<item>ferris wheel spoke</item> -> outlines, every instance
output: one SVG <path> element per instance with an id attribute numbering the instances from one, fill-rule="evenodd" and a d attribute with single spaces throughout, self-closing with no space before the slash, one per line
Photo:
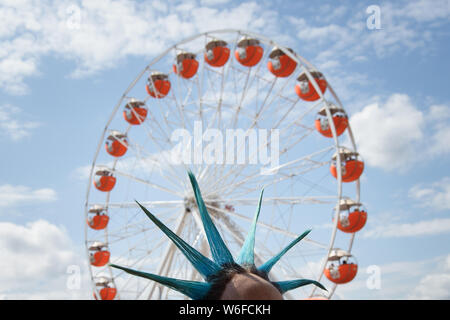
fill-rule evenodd
<path id="1" fill-rule="evenodd" d="M 220 106 L 219 107 L 215 106 L 215 112 L 213 116 L 212 121 L 209 121 L 207 129 L 205 130 L 203 134 L 202 139 L 204 139 L 208 129 L 210 129 L 216 121 L 217 119 L 218 123 L 219 131 L 221 128 L 221 117 L 220 119 L 221 111 L 221 107 L 224 105 L 221 97 L 219 102 Z M 202 167 L 204 168 L 199 170 L 200 174 L 199 175 L 200 180 L 202 178 L 206 170 L 210 169 L 213 165 L 206 165 Z M 212 81 L 209 77 L 209 81 L 211 88 L 215 88 L 214 81 Z M 224 74 L 223 69 L 221 73 L 222 77 L 222 83 L 224 83 Z M 221 96 L 223 93 L 223 86 L 221 89 Z M 246 74 L 249 75 L 249 73 Z M 212 91 L 215 92 L 215 90 Z"/>
<path id="2" fill-rule="evenodd" d="M 113 233 L 109 234 L 108 246 L 109 245 L 111 245 L 121 243 L 126 240 L 130 240 L 134 237 L 136 237 L 142 234 L 152 230 L 156 230 L 152 225 L 151 227 L 137 228 L 133 230 L 133 228 L 129 228 L 132 230 L 124 230 L 127 232 L 119 233 Z M 131 247 L 126 250 L 132 250 L 139 251 L 138 246 L 142 246 L 145 245 L 141 243 L 137 243 L 134 247 Z M 159 242 L 156 245 L 152 246 L 152 250 L 154 250 L 158 249 L 160 245 L 158 244 Z M 146 249 L 142 251 L 146 251 L 148 255 L 149 251 L 150 250 Z"/>
<path id="3" fill-rule="evenodd" d="M 182 206 L 184 202 L 183 200 L 171 200 L 169 201 L 144 201 L 140 202 L 141 204 L 142 205 L 148 208 L 164 207 L 175 208 Z M 138 208 L 139 206 L 134 202 L 110 202 L 106 205 L 110 208 Z M 101 206 L 104 204 L 96 203 L 95 203 L 88 204 L 92 206 L 99 205 L 97 206 Z"/>
<path id="4" fill-rule="evenodd" d="M 169 182 L 170 182 L 175 189 L 180 188 L 180 182 L 178 178 L 173 175 L 174 169 L 172 168 L 171 172 L 165 173 L 165 170 L 162 170 L 163 168 L 162 162 L 155 159 L 158 155 L 151 154 L 147 153 L 146 155 L 142 155 L 142 151 L 146 152 L 145 151 L 144 147 L 140 147 L 137 143 L 131 143 L 130 146 L 136 156 L 134 160 L 135 166 L 136 168 L 136 162 L 138 165 L 138 169 L 139 167 L 143 170 L 147 172 L 153 172 L 153 166 L 156 166 L 158 169 L 158 173 Z M 126 162 L 127 161 L 132 161 L 133 158 L 127 158 Z M 166 161 L 164 164 L 165 166 L 170 165 Z"/>
<path id="5" fill-rule="evenodd" d="M 194 91 L 195 83 L 195 81 L 182 79 L 180 76 L 176 76 L 177 80 L 177 86 L 178 90 L 177 92 L 181 95 L 182 90 L 180 89 L 184 88 L 187 92 L 183 99 L 180 99 L 182 109 L 184 109 L 184 107 L 188 105 Z M 191 103 L 197 105 L 197 101 L 193 99 Z M 187 85 L 189 82 L 189 86 Z"/>
<path id="6" fill-rule="evenodd" d="M 149 253 L 145 252 L 140 256 L 134 257 L 133 261 L 126 261 L 127 263 L 126 264 L 128 268 L 136 268 L 137 265 L 143 262 L 148 259 L 148 254 Z M 124 283 L 122 285 L 122 291 L 126 291 L 128 286 L 131 285 L 132 280 L 136 280 L 134 278 L 130 277 L 128 277 Z M 119 278 L 127 274 L 125 271 L 121 270 L 117 271 L 116 270 L 115 278 Z M 136 293 L 135 290 L 130 289 L 131 293 Z M 115 262 L 116 264 L 121 262 Z"/>
<path id="7" fill-rule="evenodd" d="M 232 70 L 234 65 L 234 59 L 230 59 L 230 62 L 226 64 L 226 66 L 221 68 L 221 74 L 220 72 L 221 77 L 220 82 L 221 82 L 219 98 L 214 117 L 215 119 L 217 116 L 218 130 L 223 131 L 222 124 L 223 126 L 222 117 L 222 108 L 224 105 L 224 100 L 225 82 L 228 78 L 230 74 L 230 70 Z M 237 35 L 235 40 L 233 43 L 233 47 L 230 52 L 234 52 L 236 49 L 236 45 L 240 35 Z M 214 174 L 212 175 L 216 178 L 218 170 L 217 165 L 214 169 Z M 205 175 L 202 171 L 201 176 Z M 209 124 L 212 125 L 212 123 Z M 209 167 L 211 166 L 206 166 Z"/>
<path id="8" fill-rule="evenodd" d="M 180 90 L 176 90 L 176 88 L 180 88 L 181 87 L 181 83 L 182 81 L 179 76 L 176 76 L 176 86 L 177 87 L 170 91 L 172 91 L 172 96 L 174 100 L 179 114 L 180 114 L 181 124 L 183 128 L 187 128 L 188 125 L 189 127 L 190 122 L 186 120 L 185 114 L 187 110 L 185 110 L 185 109 L 187 105 L 186 101 L 187 97 L 189 97 L 192 91 L 192 88 L 189 90 L 187 96 L 183 102 L 183 97 L 177 97 L 178 91 L 182 91 Z M 192 127 L 189 128 L 192 130 Z"/>
<path id="9" fill-rule="evenodd" d="M 304 195 L 308 193 L 314 189 L 322 192 L 327 195 L 334 193 L 332 191 L 319 185 L 318 183 L 311 181 L 299 175 L 289 174 L 291 175 L 279 175 L 278 178 L 267 181 L 261 181 L 261 184 L 264 184 L 264 187 L 267 188 L 270 186 L 275 186 L 282 182 L 291 180 L 295 176 L 300 180 L 298 181 L 311 188 L 305 191 Z M 240 192 L 239 195 L 245 195 L 257 191 L 261 189 L 260 185 L 256 185 L 256 186 L 252 188 L 248 188 L 245 192 Z M 232 188 L 231 191 L 222 193 L 226 196 L 231 196 L 234 192 Z M 328 173 L 325 174 L 324 177 L 328 175 Z"/>
<path id="10" fill-rule="evenodd" d="M 149 250 L 136 250 L 137 244 L 132 247 L 127 249 L 127 250 L 117 254 L 115 254 L 111 257 L 111 261 L 113 261 L 113 263 L 120 264 L 124 264 L 130 267 L 134 266 L 148 259 L 152 260 L 151 259 L 149 254 Z M 156 250 L 163 246 L 165 243 L 162 239 L 161 241 L 157 243 L 155 247 L 152 248 L 152 250 Z M 134 252 L 138 252 L 141 251 L 140 255 Z M 130 258 L 130 255 L 132 255 L 132 258 Z"/>
<path id="11" fill-rule="evenodd" d="M 329 164 L 329 162 L 328 161 L 324 162 L 320 162 L 312 161 L 308 162 L 306 161 L 303 163 L 297 164 L 288 168 L 290 171 L 285 170 L 281 172 L 280 171 L 280 175 L 288 176 L 297 175 L 303 175 L 310 172 Z"/>
<path id="12" fill-rule="evenodd" d="M 183 194 L 159 185 L 151 182 L 144 179 L 139 178 L 130 174 L 117 170 L 110 170 L 122 176 L 135 181 L 138 182 L 148 185 L 153 188 L 158 189 L 177 196 L 182 198 Z"/>
<path id="13" fill-rule="evenodd" d="M 291 145 L 280 152 L 280 156 L 281 155 L 294 146 L 310 135 L 313 131 L 309 130 L 308 132 L 304 134 L 299 138 Z M 270 145 L 270 141 L 267 139 L 264 143 L 260 144 L 259 145 L 257 149 L 253 153 L 249 155 L 249 159 L 250 159 L 255 156 L 261 152 L 262 148 L 266 148 Z M 246 168 L 243 166 L 239 167 L 235 167 L 234 172 L 235 177 L 236 177 Z M 222 179 L 226 179 L 229 175 L 233 173 L 231 168 L 231 170 L 226 175 L 222 175 Z M 241 143 L 239 147 L 239 151 L 237 152 L 241 152 L 244 145 Z M 251 129 L 248 129 L 244 136 L 247 136 L 248 132 Z M 222 164 L 222 171 L 224 167 Z M 290 135 L 291 138 L 294 135 Z M 275 170 L 273 169 L 272 169 L 268 171 Z"/>
<path id="14" fill-rule="evenodd" d="M 176 95 L 175 94 L 175 90 L 172 90 L 171 95 L 173 101 L 174 101 L 176 108 L 177 112 L 173 114 L 177 114 L 179 115 L 180 125 L 184 129 L 185 129 L 189 126 L 189 122 L 186 121 L 184 113 L 184 108 L 180 103 L 178 100 Z"/>
<path id="15" fill-rule="evenodd" d="M 228 216 L 233 216 L 249 222 L 253 222 L 253 218 L 236 212 L 234 211 L 230 211 L 215 207 L 205 203 L 206 207 L 209 209 L 215 210 L 223 214 L 219 217 Z M 295 240 L 298 236 L 298 234 L 293 233 L 281 228 L 259 221 L 258 220 L 257 225 L 263 227 L 268 230 L 275 232 L 288 237 Z M 329 245 L 323 244 L 317 241 L 313 240 L 306 236 L 302 241 L 308 242 L 320 248 L 327 249 Z M 242 237 L 240 236 L 236 235 L 237 238 Z M 235 234 L 238 231 L 234 230 Z"/>
<path id="16" fill-rule="evenodd" d="M 168 116 L 163 116 L 162 118 L 163 122 L 168 130 L 164 130 L 161 126 L 159 122 L 160 121 L 153 121 L 157 126 L 164 137 L 165 141 L 169 143 L 174 147 L 170 138 L 167 133 L 167 131 L 172 131 L 173 132 L 175 128 L 173 128 L 170 124 L 168 120 Z M 184 101 L 182 102 L 180 107 L 183 110 L 193 90 L 194 85 L 194 81 L 190 81 L 191 83 L 190 87 L 189 87 L 187 96 L 186 96 Z M 159 109 L 161 114 L 165 114 L 162 106 L 163 102 L 160 100 L 165 100 L 163 99 L 156 99 L 157 101 L 157 105 Z M 178 85 L 181 83 L 186 86 L 186 81 L 188 80 L 180 80 L 180 76 L 176 76 Z M 179 125 L 185 127 L 185 125 L 186 121 L 184 121 Z M 175 99 L 176 101 L 175 89 L 173 90 Z M 170 108 L 171 107 L 167 104 L 166 103 L 166 108 Z M 177 106 L 178 108 L 178 103 Z"/>
<path id="17" fill-rule="evenodd" d="M 243 100 L 247 92 L 247 87 L 250 76 L 251 70 L 251 68 L 249 68 L 246 74 L 246 78 L 245 82 L 240 99 L 236 107 L 235 113 L 233 117 L 232 123 L 232 127 L 235 128 L 236 128 L 236 124 L 239 113 L 242 107 Z"/>
<path id="18" fill-rule="evenodd" d="M 109 243 L 119 242 L 129 238 L 133 237 L 150 230 L 156 230 L 154 226 L 143 227 L 147 221 L 148 219 L 146 220 L 142 220 L 140 224 L 130 225 L 128 225 L 124 228 L 119 229 L 112 232 L 109 232 L 109 237 L 114 239 L 109 241 Z"/>
<path id="19" fill-rule="evenodd" d="M 308 155 L 301 157 L 285 163 L 273 168 L 269 169 L 268 172 L 273 171 L 275 171 L 286 168 L 293 165 L 294 164 L 296 164 L 300 162 L 309 161 L 313 161 L 310 159 L 314 156 L 316 156 L 326 152 L 328 152 L 334 149 L 334 147 L 328 147 Z"/>
<path id="20" fill-rule="evenodd" d="M 251 181 L 255 183 L 257 181 L 264 182 L 266 188 L 277 183 L 292 177 L 292 174 L 287 175 L 279 179 L 273 179 L 269 174 L 263 175 L 260 171 L 256 171 L 251 175 L 245 177 L 237 181 L 233 180 L 233 181 L 221 186 L 221 187 L 215 186 L 215 193 L 220 194 L 222 193 L 227 194 L 227 190 L 233 190 L 237 188 L 241 187 Z M 316 164 L 311 168 L 299 173 L 304 173 L 316 168 L 324 166 L 321 164 L 319 165 Z"/>
<path id="21" fill-rule="evenodd" d="M 292 128 L 293 126 L 298 125 L 300 124 L 302 120 L 314 110 L 318 108 L 318 107 L 324 102 L 320 101 L 319 102 L 312 104 L 312 106 L 306 109 L 303 113 L 296 117 L 292 117 L 292 121 L 289 123 L 284 127 L 280 129 L 280 134 L 284 133 L 288 130 Z M 296 101 L 296 102 L 292 104 L 286 113 L 282 116 L 280 120 L 278 120 L 275 126 L 275 128 L 279 128 L 280 126 L 292 111 L 294 107 L 298 102 L 299 100 Z"/>
<path id="22" fill-rule="evenodd" d="M 256 124 L 259 119 L 261 119 L 264 112 L 266 110 L 270 107 L 275 100 L 277 98 L 278 98 L 282 97 L 281 93 L 285 88 L 289 82 L 290 81 L 285 81 L 285 82 L 281 88 L 279 89 L 277 93 L 273 95 L 272 99 L 267 105 L 266 103 L 278 78 L 274 76 L 274 80 L 272 85 L 265 99 L 260 108 L 257 112 L 253 123 L 250 127 L 253 128 Z M 294 101 L 296 102 L 295 103 L 299 100 L 298 99 Z"/>
<path id="23" fill-rule="evenodd" d="M 248 76 L 245 83 L 244 88 L 242 91 L 242 95 L 239 104 L 241 107 L 244 100 L 247 95 L 249 88 L 251 88 L 256 79 L 267 80 L 258 76 L 261 70 L 261 68 L 263 64 L 259 63 L 255 69 L 252 79 L 249 80 L 250 73 L 255 68 L 248 68 L 249 71 Z M 275 78 L 271 81 L 271 86 L 265 98 L 266 100 L 272 91 L 273 87 L 276 83 L 277 77 L 273 77 Z M 269 54 L 269 51 L 265 50 L 263 55 L 262 60 L 266 60 Z M 233 127 L 234 128 L 235 128 L 236 120 L 233 126 Z M 256 97 L 258 97 L 258 92 L 256 92 Z"/>
<path id="24" fill-rule="evenodd" d="M 225 87 L 225 81 L 231 77 L 230 75 L 230 70 L 233 71 L 233 68 L 235 63 L 234 59 L 230 59 L 230 61 L 222 70 L 221 86 L 219 100 L 219 106 L 218 110 L 220 113 L 223 102 Z M 231 53 L 234 53 L 237 47 L 237 43 L 239 39 L 240 35 L 238 34 L 237 34 L 234 42 L 233 43 L 233 48 L 231 49 Z M 221 112 L 219 115 L 219 125 L 218 123 L 219 130 L 222 130 L 222 123 Z M 234 82 L 235 86 L 236 89 L 236 82 Z M 234 72 L 232 72 L 234 76 Z"/>
<path id="25" fill-rule="evenodd" d="M 242 175 L 242 172 L 247 168 L 244 166 L 236 166 L 234 169 L 230 169 L 227 174 L 226 174 L 221 177 L 222 181 L 230 176 L 232 177 L 231 184 L 234 183 L 237 178 Z M 260 176 L 271 175 L 271 172 L 277 172 L 280 168 L 280 166 L 268 169 L 264 169 L 264 174 L 262 175 L 262 170 L 260 169 L 255 170 L 251 178 L 255 177 Z M 255 154 L 259 154 L 260 150 L 265 146 L 267 147 L 269 143 L 266 143 L 259 146 L 257 150 L 250 155 L 250 159 Z M 309 136 L 309 132 L 299 138 L 291 147 L 297 144 L 304 139 Z M 280 152 L 280 156 L 287 152 L 290 148 L 286 148 Z M 326 151 L 333 150 L 333 146 L 328 149 Z M 216 187 L 216 184 L 209 187 L 212 188 Z M 251 179 L 247 177 L 247 181 Z M 212 179 L 208 180 L 208 182 Z"/>
<path id="26" fill-rule="evenodd" d="M 195 76 L 194 81 L 197 87 L 198 103 L 197 102 L 198 110 L 198 117 L 201 122 L 203 128 L 205 123 L 205 119 L 203 118 L 204 114 L 203 105 L 203 84 L 205 69 L 205 65 L 203 62 L 201 65 L 201 69 L 200 73 L 197 73 L 196 78 Z"/>
<path id="27" fill-rule="evenodd" d="M 169 150 L 165 149 L 159 140 L 153 136 L 153 135 L 147 128 L 146 132 L 149 139 L 153 141 L 158 149 L 158 153 L 157 156 L 161 158 L 165 161 L 159 161 L 161 170 L 165 168 L 169 169 L 172 173 L 171 177 L 176 181 L 178 181 L 178 183 L 182 183 L 184 185 L 178 185 L 178 188 L 186 187 L 186 181 L 184 180 L 179 179 L 179 174 L 173 164 L 171 159 L 167 159 L 167 154 L 171 152 L 175 152 L 175 147 L 170 139 L 168 139 L 171 147 Z M 181 162 L 181 165 L 183 165 L 185 169 L 186 171 L 187 169 L 186 164 L 183 163 L 185 162 Z M 150 129 L 151 131 L 151 126 Z"/>
<path id="28" fill-rule="evenodd" d="M 334 204 L 336 201 L 336 196 L 298 196 L 296 197 L 267 197 L 262 199 L 262 203 L 277 204 L 287 204 L 291 205 L 306 204 Z M 257 204 L 260 198 L 221 198 L 212 200 L 217 203 L 231 204 L 240 205 L 244 205 L 253 206 Z M 205 202 L 209 199 L 205 197 Z"/>

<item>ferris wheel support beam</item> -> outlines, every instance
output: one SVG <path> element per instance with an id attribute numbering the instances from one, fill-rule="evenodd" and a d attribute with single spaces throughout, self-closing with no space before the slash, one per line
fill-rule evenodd
<path id="1" fill-rule="evenodd" d="M 158 270 L 156 274 L 163 276 L 167 276 L 170 266 L 170 265 L 173 260 L 173 256 L 177 249 L 175 244 L 171 240 L 165 252 L 162 256 L 162 260 L 157 270 Z M 180 234 L 184 226 L 185 221 L 187 214 L 185 210 L 184 210 L 175 229 L 175 234 Z M 149 300 L 152 299 L 156 287 L 161 285 L 154 282 L 150 290 L 148 298 Z M 161 291 L 159 295 L 162 295 Z"/>

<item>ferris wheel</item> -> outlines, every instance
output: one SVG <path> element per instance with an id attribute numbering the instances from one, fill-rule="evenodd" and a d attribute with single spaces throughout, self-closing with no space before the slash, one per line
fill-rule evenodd
<path id="1" fill-rule="evenodd" d="M 321 281 L 329 290 L 299 288 L 284 297 L 291 299 L 330 299 L 338 286 L 354 280 L 358 267 L 351 253 L 356 233 L 364 226 L 368 212 L 360 202 L 360 177 L 365 166 L 358 153 L 344 107 L 323 74 L 295 51 L 261 35 L 239 30 L 220 30 L 203 33 L 176 43 L 151 61 L 124 92 L 106 122 L 92 163 L 85 203 L 85 242 L 94 297 L 101 300 L 124 299 L 183 299 L 180 294 L 156 283 L 109 267 L 111 263 L 178 279 L 199 280 L 199 276 L 180 252 L 141 211 L 135 200 L 145 206 L 167 226 L 188 243 L 206 256 L 210 254 L 187 171 L 191 170 L 197 178 L 208 211 L 231 252 L 238 253 L 251 222 L 261 188 L 265 189 L 255 246 L 255 264 L 260 264 L 276 254 L 307 228 L 314 229 L 302 243 L 292 249 L 270 274 L 273 280 L 306 278 Z"/>

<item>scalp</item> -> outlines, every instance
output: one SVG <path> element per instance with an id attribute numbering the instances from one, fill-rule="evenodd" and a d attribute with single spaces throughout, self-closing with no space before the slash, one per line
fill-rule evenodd
<path id="1" fill-rule="evenodd" d="M 235 274 L 226 285 L 220 300 L 283 300 L 282 296 L 279 290 L 273 285 L 268 281 L 262 278 L 255 274 L 251 273 L 242 273 L 238 274 Z"/>

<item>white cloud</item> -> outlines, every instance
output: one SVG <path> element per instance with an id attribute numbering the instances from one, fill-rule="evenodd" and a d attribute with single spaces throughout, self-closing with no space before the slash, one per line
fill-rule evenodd
<path id="1" fill-rule="evenodd" d="M 55 201 L 57 198 L 56 193 L 53 189 L 47 188 L 36 189 L 34 190 L 29 187 L 23 186 L 15 186 L 7 184 L 0 186 L 0 207 L 9 207 L 26 204 L 34 204 L 38 202 L 48 202 Z"/>
<path id="2" fill-rule="evenodd" d="M 131 56 L 142 56 L 147 58 L 155 55 L 179 40 L 196 33 L 230 27 L 255 31 L 264 30 L 264 34 L 273 34 L 278 29 L 277 14 L 254 2 L 248 2 L 234 5 L 230 8 L 220 10 L 212 7 L 207 3 L 203 6 L 188 2 L 173 3 L 170 7 L 159 1 L 143 2 L 136 2 L 125 0 L 75 1 L 44 2 L 31 0 L 19 2 L 4 2 L 0 10 L 0 17 L 3 22 L 0 28 L 0 86 L 12 94 L 22 94 L 28 91 L 24 79 L 38 73 L 40 58 L 51 55 L 76 62 L 76 67 L 71 76 L 79 77 L 91 74 L 109 68 L 115 67 L 121 59 Z"/>
<path id="3" fill-rule="evenodd" d="M 450 153 L 450 144 L 447 142 L 450 141 L 450 127 L 449 123 L 450 115 L 450 108 L 445 105 L 434 105 L 430 107 L 427 117 L 428 122 L 429 126 L 433 128 L 433 132 L 429 140 L 429 145 L 428 152 L 432 155 L 436 156 L 445 154 Z"/>
<path id="4" fill-rule="evenodd" d="M 293 26 L 292 30 L 296 30 L 302 49 L 299 53 L 306 56 L 313 57 L 310 61 L 316 65 L 326 76 L 345 105 L 347 110 L 360 110 L 361 106 L 360 101 L 367 101 L 370 97 L 366 94 L 381 84 L 378 80 L 365 78 L 360 82 L 361 74 L 354 73 L 356 63 L 371 60 L 379 60 L 399 53 L 405 55 L 412 52 L 429 56 L 438 42 L 434 40 L 442 34 L 438 27 L 448 23 L 448 2 L 445 0 L 434 2 L 418 0 L 419 1 L 400 1 L 392 3 L 384 2 L 379 4 L 381 12 L 381 29 L 370 30 L 367 26 L 366 22 L 369 16 L 365 11 L 369 4 L 361 2 L 356 3 L 352 6 L 327 5 L 315 6 L 305 6 L 306 14 L 301 18 L 289 16 L 285 19 Z"/>
<path id="5" fill-rule="evenodd" d="M 362 236 L 364 238 L 391 238 L 410 237 L 429 236 L 446 233 L 450 233 L 450 218 L 443 218 L 439 219 L 427 220 L 411 223 L 379 225 L 368 230 L 363 233 Z"/>
<path id="6" fill-rule="evenodd" d="M 429 107 L 428 119 L 431 121 L 435 121 L 439 123 L 444 120 L 450 119 L 450 108 L 445 105 L 433 105 Z"/>
<path id="7" fill-rule="evenodd" d="M 201 2 L 204 6 L 205 5 L 209 6 L 212 5 L 224 4 L 230 1 L 228 0 L 201 0 Z"/>
<path id="8" fill-rule="evenodd" d="M 359 3 L 348 10 L 348 7 L 323 5 L 319 10 L 314 10 L 321 15 L 314 16 L 315 21 L 324 25 L 312 25 L 302 18 L 291 18 L 291 22 L 296 26 L 298 31 L 297 36 L 303 41 L 307 41 L 307 45 L 321 49 L 317 59 L 319 63 L 326 62 L 330 57 L 351 58 L 374 54 L 379 57 L 389 55 L 402 50 L 403 52 L 418 48 L 427 49 L 434 35 L 431 31 L 433 27 L 448 22 L 449 6 L 446 0 L 431 2 L 424 0 L 406 2 L 384 3 L 380 5 L 381 30 L 371 30 L 367 27 L 366 20 L 370 17 L 366 12 L 367 4 Z M 431 28 L 425 29 L 425 25 Z"/>
<path id="9" fill-rule="evenodd" d="M 410 295 L 408 298 L 418 300 L 416 299 L 435 300 L 443 299 L 447 300 L 450 299 L 450 272 L 446 273 L 440 274 L 434 274 L 428 275 L 421 279 L 419 284 Z"/>
<path id="10" fill-rule="evenodd" d="M 19 108 L 14 106 L 8 105 L 0 106 L 0 133 L 9 137 L 14 141 L 16 141 L 30 135 L 32 130 L 40 125 L 40 123 L 33 121 L 26 120 L 23 111 Z"/>
<path id="11" fill-rule="evenodd" d="M 410 198 L 412 198 L 420 202 L 420 205 L 424 207 L 428 207 L 432 208 L 436 210 L 450 210 L 450 177 L 445 177 L 441 179 L 441 180 L 428 185 L 419 184 L 415 185 L 410 189 L 408 194 Z"/>
<path id="12" fill-rule="evenodd" d="M 398 8 L 393 14 L 401 17 L 404 16 L 408 17 L 420 22 L 437 20 L 438 19 L 448 19 L 450 12 L 450 8 L 449 4 L 447 0 L 436 0 L 432 2 L 425 0 L 418 0 L 420 1 L 408 2 L 404 8 Z"/>
<path id="13" fill-rule="evenodd" d="M 431 299 L 435 300 L 442 299 L 450 300 L 450 255 L 448 255 L 444 261 L 439 263 L 437 269 L 433 272 L 424 276 L 416 287 L 412 291 L 408 296 L 408 298 L 413 299 L 425 299 L 429 300 Z"/>
<path id="14" fill-rule="evenodd" d="M 367 106 L 360 111 L 351 116 L 350 121 L 352 129 L 355 135 L 356 142 L 358 146 L 358 150 L 368 165 L 379 167 L 389 170 L 401 169 L 405 169 L 417 159 L 417 145 L 424 137 L 423 129 L 425 122 L 423 113 L 414 106 L 408 96 L 403 94 L 395 94 L 390 96 L 384 104 L 376 103 Z"/>
<path id="15" fill-rule="evenodd" d="M 352 115 L 349 120 L 358 146 L 358 150 L 368 165 L 384 169 L 388 171 L 397 171 L 404 172 L 422 161 L 428 161 L 437 156 L 450 153 L 450 146 L 447 142 L 450 138 L 450 108 L 445 105 L 433 105 L 423 112 L 413 103 L 408 95 L 396 93 L 388 97 L 385 102 L 376 102 L 368 105 Z"/>
<path id="16" fill-rule="evenodd" d="M 90 298 L 86 283 L 87 277 L 84 261 L 76 251 L 65 229 L 52 224 L 44 220 L 40 220 L 23 225 L 5 222 L 0 222 L 0 270 L 0 281 L 2 285 L 0 289 L 0 299 L 53 299 Z M 80 289 L 68 290 L 67 283 L 69 274 L 66 269 L 71 265 L 80 266 L 81 274 Z"/>

